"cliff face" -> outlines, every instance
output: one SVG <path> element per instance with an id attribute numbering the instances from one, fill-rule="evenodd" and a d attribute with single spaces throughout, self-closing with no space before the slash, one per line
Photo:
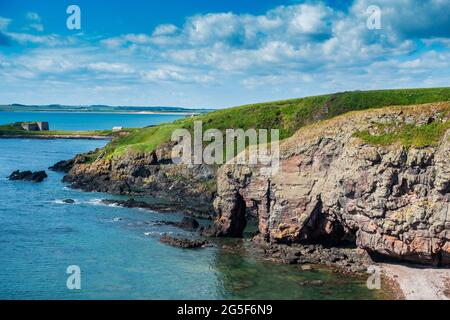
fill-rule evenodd
<path id="1" fill-rule="evenodd" d="M 88 162 L 83 155 L 76 157 L 72 167 L 64 178 L 64 182 L 70 182 L 72 187 L 89 191 L 114 193 L 115 194 L 160 197 L 171 202 L 170 207 L 174 206 L 178 209 L 200 216 L 210 217 L 214 214 L 212 204 L 215 191 L 215 169 L 209 166 L 200 165 L 196 166 L 176 165 L 171 163 L 170 156 L 172 145 L 166 144 L 161 146 L 151 153 L 141 153 L 129 152 L 117 157 L 109 159 L 101 155 L 93 162 Z"/>
<path id="2" fill-rule="evenodd" d="M 357 131 L 375 132 L 384 124 L 384 131 L 404 125 L 422 126 L 436 122 L 444 123 L 448 120 L 449 102 L 415 107 L 400 107 L 348 114 L 302 129 L 281 144 L 281 169 L 272 176 L 262 175 L 259 167 L 232 165 L 221 166 L 218 173 L 218 194 L 214 203 L 218 216 L 214 227 L 217 236 L 241 236 L 249 214 L 259 217 L 259 239 L 274 243 L 323 243 L 334 245 L 349 241 L 372 253 L 399 259 L 434 264 L 450 264 L 450 215 L 449 211 L 450 191 L 450 132 L 444 132 L 437 145 L 421 148 L 394 143 L 387 145 L 374 145 L 354 136 Z"/>

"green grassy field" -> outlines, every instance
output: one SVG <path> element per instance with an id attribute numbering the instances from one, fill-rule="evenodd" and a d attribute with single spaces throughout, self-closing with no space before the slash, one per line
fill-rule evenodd
<path id="1" fill-rule="evenodd" d="M 450 127 L 450 121 L 439 123 L 435 122 L 419 126 L 411 125 L 403 125 L 396 127 L 383 129 L 387 126 L 383 126 L 384 128 L 380 128 L 379 133 L 375 134 L 371 134 L 367 131 L 356 132 L 354 136 L 359 138 L 370 144 L 377 145 L 382 145 L 384 146 L 399 143 L 406 147 L 424 147 L 437 145 L 441 138 Z M 388 131 L 390 132 L 383 132 Z"/>
<path id="2" fill-rule="evenodd" d="M 305 98 L 254 104 L 220 110 L 194 117 L 183 119 L 149 128 L 140 129 L 124 137 L 117 138 L 106 146 L 106 151 L 109 157 L 117 156 L 129 149 L 137 151 L 151 152 L 159 145 L 170 140 L 173 130 L 180 128 L 187 129 L 192 132 L 194 121 L 203 121 L 203 131 L 213 128 L 221 130 L 240 128 L 246 130 L 251 128 L 258 129 L 280 129 L 280 139 L 288 138 L 300 128 L 306 125 L 352 111 L 398 105 L 409 105 L 445 101 L 450 101 L 450 88 L 432 88 L 430 89 L 408 89 L 347 92 Z"/>

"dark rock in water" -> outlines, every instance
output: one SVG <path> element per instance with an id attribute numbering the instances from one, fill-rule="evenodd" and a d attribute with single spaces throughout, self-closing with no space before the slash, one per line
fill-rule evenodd
<path id="1" fill-rule="evenodd" d="M 113 205 L 112 204 L 120 206 L 126 208 L 134 208 L 151 209 L 154 207 L 153 206 L 145 202 L 139 201 L 134 200 L 136 199 L 130 198 L 132 199 L 124 200 L 114 200 L 104 199 L 103 198 L 102 203 L 109 205 Z"/>
<path id="2" fill-rule="evenodd" d="M 201 233 L 199 234 L 205 237 L 216 237 L 218 233 L 218 230 L 215 224 L 209 226 L 200 228 L 199 232 Z"/>
<path id="3" fill-rule="evenodd" d="M 75 200 L 71 199 L 67 199 L 63 200 L 63 203 L 70 204 L 74 204 L 75 202 Z"/>
<path id="4" fill-rule="evenodd" d="M 46 178 L 48 177 L 45 171 L 40 171 L 34 172 L 28 171 L 24 171 L 16 170 L 18 171 L 14 171 L 9 177 L 9 180 L 13 180 L 14 181 L 20 180 L 36 182 L 41 182 Z"/>
<path id="5" fill-rule="evenodd" d="M 304 280 L 306 281 L 301 281 L 297 283 L 301 286 L 322 286 L 324 283 L 324 281 L 320 280 Z"/>
<path id="6" fill-rule="evenodd" d="M 48 176 L 45 171 L 39 171 L 37 172 L 33 172 L 31 179 L 34 182 L 42 182 L 45 178 L 49 177 Z"/>
<path id="7" fill-rule="evenodd" d="M 194 239 L 178 238 L 172 237 L 168 235 L 164 235 L 160 238 L 160 242 L 167 244 L 174 247 L 183 248 L 196 248 L 205 247 L 209 243 L 205 240 Z"/>
<path id="8" fill-rule="evenodd" d="M 122 206 L 128 208 L 149 208 L 150 206 L 148 203 L 140 201 L 136 201 L 136 200 L 132 198 L 132 199 L 127 200 L 122 203 Z"/>
<path id="9" fill-rule="evenodd" d="M 184 217 L 181 222 L 165 221 L 160 221 L 156 222 L 156 224 L 174 226 L 182 229 L 188 231 L 195 231 L 200 226 L 198 221 L 195 219 L 191 217 Z"/>
<path id="10" fill-rule="evenodd" d="M 66 160 L 60 161 L 47 169 L 58 172 L 68 173 L 73 166 L 75 161 L 73 159 L 69 160 Z"/>
<path id="11" fill-rule="evenodd" d="M 189 210 L 183 210 L 180 204 L 171 202 L 157 203 L 149 203 L 142 201 L 138 201 L 132 198 L 127 200 L 120 200 L 104 199 L 100 202 L 107 205 L 117 205 L 121 207 L 128 208 L 138 208 L 142 209 L 155 211 L 163 213 L 168 213 L 179 212 L 181 211 L 189 215 L 195 213 Z M 173 223 L 167 222 L 159 222 L 162 224 L 171 224 Z"/>
<path id="12" fill-rule="evenodd" d="M 24 171 L 16 170 L 18 171 L 14 171 L 9 177 L 9 180 L 23 180 L 31 178 L 32 174 L 32 172 L 30 171 Z"/>
<path id="13" fill-rule="evenodd" d="M 196 219 L 189 217 L 184 217 L 180 223 L 177 225 L 181 228 L 187 230 L 194 230 L 198 228 L 199 227 L 199 223 Z"/>
<path id="14" fill-rule="evenodd" d="M 262 255 L 266 258 L 270 260 L 287 264 L 298 264 L 303 265 L 302 270 L 308 271 L 312 266 L 305 265 L 325 265 L 337 268 L 344 273 L 366 273 L 368 267 L 374 263 L 369 254 L 364 250 L 351 247 L 333 247 L 329 248 L 321 245 L 307 244 L 272 244 L 262 240 L 258 237 L 255 237 L 252 242 L 257 246 L 253 247 Z"/>

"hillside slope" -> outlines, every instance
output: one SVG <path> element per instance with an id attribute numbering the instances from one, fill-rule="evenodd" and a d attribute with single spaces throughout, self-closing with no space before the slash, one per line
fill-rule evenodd
<path id="1" fill-rule="evenodd" d="M 127 136 L 116 138 L 103 149 L 76 158 L 74 166 L 65 178 L 73 187 L 93 191 L 109 192 L 123 194 L 158 196 L 178 202 L 181 208 L 213 215 L 212 203 L 217 189 L 215 181 L 217 167 L 205 165 L 191 166 L 171 164 L 171 152 L 173 144 L 169 142 L 173 130 L 179 128 L 191 129 L 195 120 L 203 121 L 203 130 L 214 128 L 224 131 L 230 128 L 280 129 L 281 140 L 290 137 L 301 127 L 351 111 L 375 108 L 392 105 L 406 105 L 440 101 L 450 101 L 450 88 L 435 89 L 388 90 L 382 91 L 351 92 L 244 106 L 217 111 L 202 115 L 135 131 Z"/>
<path id="2" fill-rule="evenodd" d="M 202 121 L 204 131 L 212 128 L 222 130 L 239 128 L 246 130 L 250 128 L 261 129 L 280 129 L 280 139 L 288 138 L 300 128 L 306 125 L 352 111 L 398 105 L 410 105 L 444 101 L 450 101 L 450 88 L 433 88 L 431 89 L 409 89 L 347 92 L 297 99 L 247 105 L 211 112 L 206 114 L 152 127 L 142 129 L 128 136 L 115 140 L 106 147 L 106 152 L 109 157 L 119 156 L 128 150 L 148 152 L 152 152 L 161 144 L 170 141 L 171 135 L 174 129 L 181 128 L 192 130 L 194 121 Z"/>

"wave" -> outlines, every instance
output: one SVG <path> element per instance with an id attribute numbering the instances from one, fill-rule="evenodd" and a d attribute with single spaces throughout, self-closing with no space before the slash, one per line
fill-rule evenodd
<path id="1" fill-rule="evenodd" d="M 86 204 L 97 206 L 117 207 L 121 207 L 119 205 L 112 203 L 104 203 L 103 200 L 105 199 L 101 199 L 95 198 L 84 202 Z"/>
<path id="2" fill-rule="evenodd" d="M 56 204 L 60 204 L 64 205 L 69 204 L 63 201 L 67 199 L 57 199 L 52 201 L 51 202 L 51 203 Z M 79 202 L 78 201 L 74 201 L 76 202 L 70 205 L 79 204 Z"/>
<path id="3" fill-rule="evenodd" d="M 160 231 L 152 231 L 148 232 L 144 232 L 144 235 L 147 236 L 161 236 L 169 234 L 173 234 L 173 232 L 169 232 L 165 231 L 164 232 Z"/>

